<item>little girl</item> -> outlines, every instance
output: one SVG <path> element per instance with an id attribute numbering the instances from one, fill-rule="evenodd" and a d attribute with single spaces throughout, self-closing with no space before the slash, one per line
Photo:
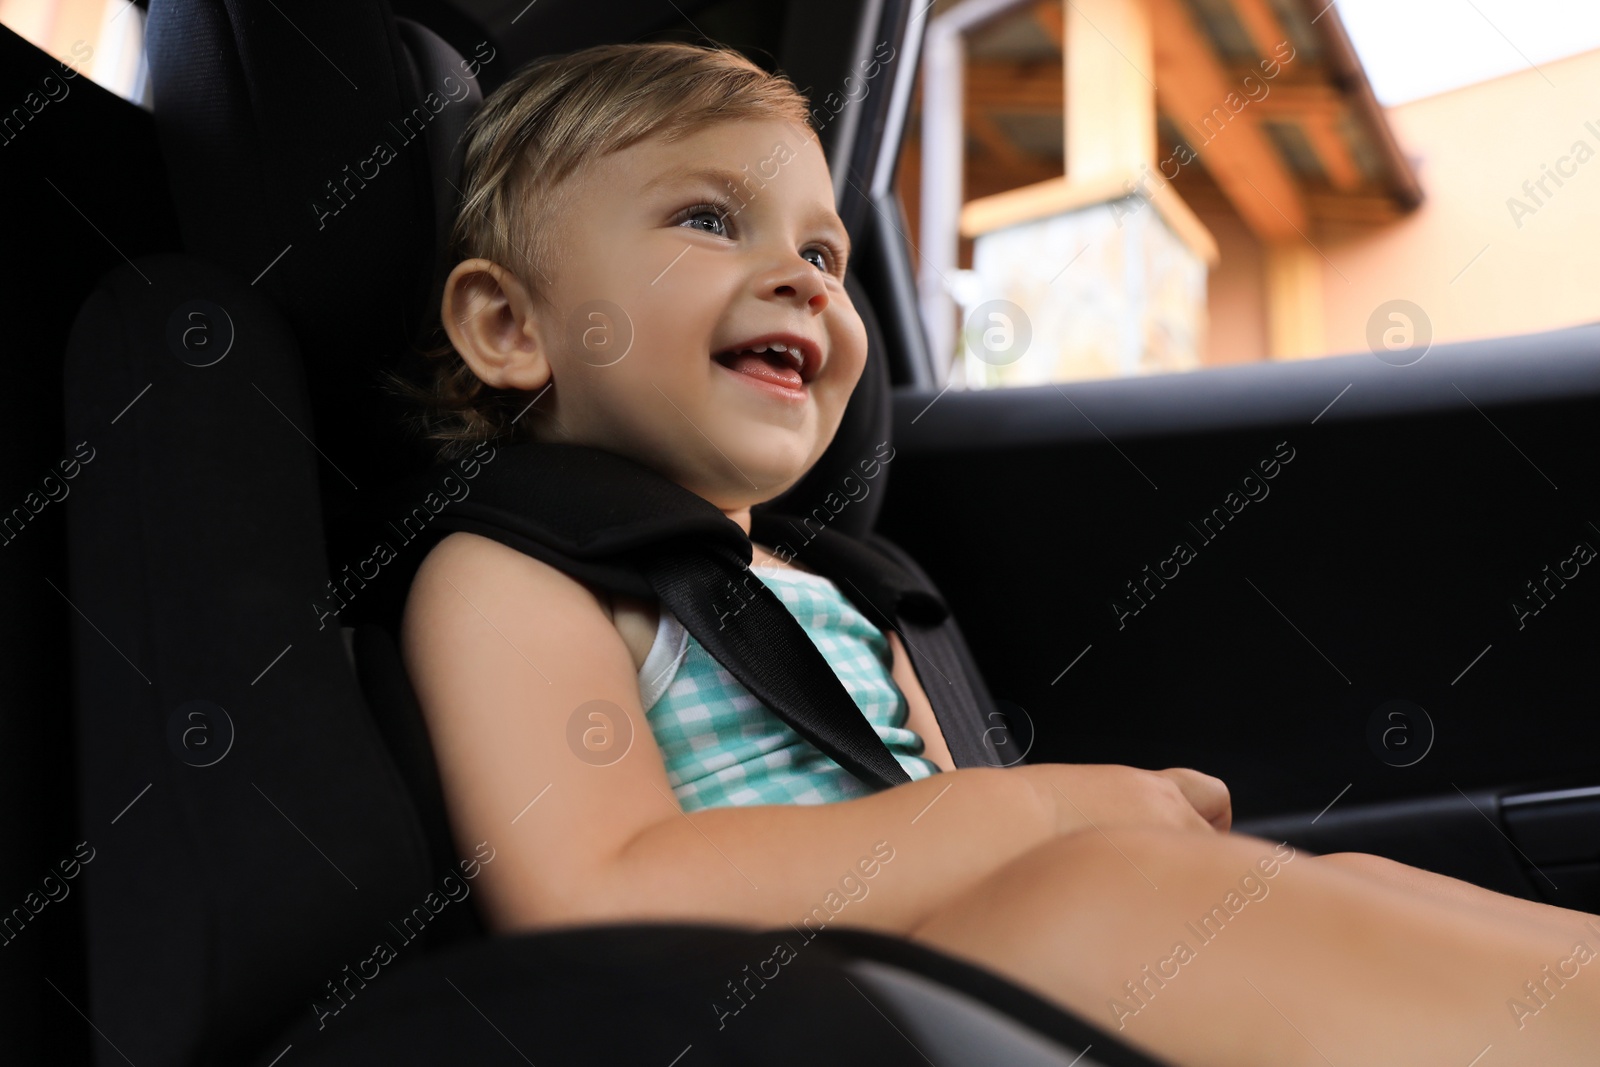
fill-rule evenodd
<path id="1" fill-rule="evenodd" d="M 753 699 L 657 604 L 608 594 L 492 539 L 457 531 L 426 556 L 409 591 L 402 649 L 427 722 L 457 840 L 493 840 L 500 860 L 482 873 L 482 916 L 495 933 L 640 920 L 718 922 L 757 930 L 830 921 L 816 902 L 856 870 L 873 881 L 833 922 L 912 938 L 1002 973 L 1169 1062 L 1188 1066 L 1593 1064 L 1600 1035 L 1600 979 L 1571 970 L 1600 947 L 1600 921 L 1359 853 L 1317 856 L 1234 833 L 1226 786 L 1194 770 L 1056 764 L 956 769 L 901 642 L 858 614 L 830 581 L 755 545 L 756 573 L 800 620 L 912 781 L 872 794 Z M 489 439 L 579 443 L 636 460 L 712 503 L 749 534 L 751 507 L 793 487 L 829 446 L 866 359 L 866 332 L 843 287 L 849 251 L 826 163 L 795 88 L 730 52 L 673 43 L 605 46 L 533 63 L 487 99 L 466 133 L 464 193 L 440 315 L 449 343 L 434 353 L 425 420 L 444 458 Z M 615 741 L 605 758 L 569 741 L 575 722 Z"/>

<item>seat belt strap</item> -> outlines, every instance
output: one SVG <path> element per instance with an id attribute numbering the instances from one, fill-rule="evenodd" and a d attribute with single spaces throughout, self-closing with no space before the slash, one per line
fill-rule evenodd
<path id="1" fill-rule="evenodd" d="M 1009 766 L 1022 761 L 1023 740 L 1016 736 L 1020 724 L 1008 724 L 988 693 L 950 611 L 926 574 L 901 548 L 873 533 L 864 540 L 842 533 L 814 520 L 759 507 L 752 508 L 752 536 L 782 558 L 792 556 L 810 569 L 829 578 L 869 621 L 881 630 L 897 632 L 928 700 L 956 767 Z"/>
<path id="2" fill-rule="evenodd" d="M 664 551 L 645 560 L 645 571 L 663 603 L 720 664 L 760 701 L 825 754 L 861 780 L 878 788 L 910 781 L 910 775 L 892 755 L 820 651 L 775 593 L 750 574 L 748 562 L 719 545 L 699 551 Z"/>

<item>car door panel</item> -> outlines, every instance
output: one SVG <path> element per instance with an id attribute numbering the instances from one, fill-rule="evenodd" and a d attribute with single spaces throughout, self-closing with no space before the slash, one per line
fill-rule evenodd
<path id="1" fill-rule="evenodd" d="M 1600 328 L 1586 326 L 1523 338 L 1440 346 L 1403 368 L 1363 355 L 1142 378 L 983 391 L 904 389 L 895 398 L 896 451 L 880 531 L 916 556 L 945 591 L 995 696 L 1011 703 L 1033 736 L 1029 760 L 1197 767 L 1229 782 L 1241 828 L 1256 824 L 1320 851 L 1372 850 L 1532 896 L 1546 881 L 1507 829 L 1497 798 L 1503 794 L 1600 785 L 1600 717 L 1593 714 L 1600 577 L 1589 577 L 1600 531 L 1591 474 L 1600 408 Z M 1560 815 L 1567 847 L 1541 851 L 1544 863 L 1600 864 L 1600 804 Z"/>

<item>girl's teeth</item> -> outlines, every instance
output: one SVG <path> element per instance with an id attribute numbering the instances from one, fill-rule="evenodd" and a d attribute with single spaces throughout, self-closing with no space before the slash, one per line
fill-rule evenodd
<path id="1" fill-rule="evenodd" d="M 758 354 L 769 351 L 786 355 L 790 363 L 798 370 L 803 368 L 804 362 L 803 355 L 798 347 L 792 348 L 782 343 L 771 342 L 741 350 L 742 353 Z"/>

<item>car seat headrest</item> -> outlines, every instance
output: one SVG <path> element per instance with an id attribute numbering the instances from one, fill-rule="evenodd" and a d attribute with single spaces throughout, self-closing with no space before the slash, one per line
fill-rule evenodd
<path id="1" fill-rule="evenodd" d="M 484 99 L 476 75 L 480 56 L 468 61 L 436 33 L 408 18 L 396 17 L 395 21 L 417 99 L 437 114 L 424 131 L 434 219 L 434 270 L 430 306 L 437 306 L 444 276 L 452 265 L 445 262 L 450 232 L 461 199 L 460 176 L 464 151 L 463 136 L 468 122 Z"/>
<path id="2" fill-rule="evenodd" d="M 294 331 L 303 354 L 318 443 L 340 466 L 327 491 L 330 525 L 340 527 L 350 509 L 337 498 L 388 476 L 405 444 L 400 409 L 379 388 L 378 370 L 397 368 L 433 312 L 428 300 L 436 282 L 439 233 L 454 206 L 448 150 L 479 99 L 474 74 L 485 62 L 506 62 L 487 48 L 469 62 L 429 31 L 392 16 L 385 0 L 351 0 L 296 6 L 293 23 L 272 13 L 244 18 L 231 0 L 151 0 L 146 35 L 158 131 L 186 252 L 231 270 L 268 295 Z"/>

